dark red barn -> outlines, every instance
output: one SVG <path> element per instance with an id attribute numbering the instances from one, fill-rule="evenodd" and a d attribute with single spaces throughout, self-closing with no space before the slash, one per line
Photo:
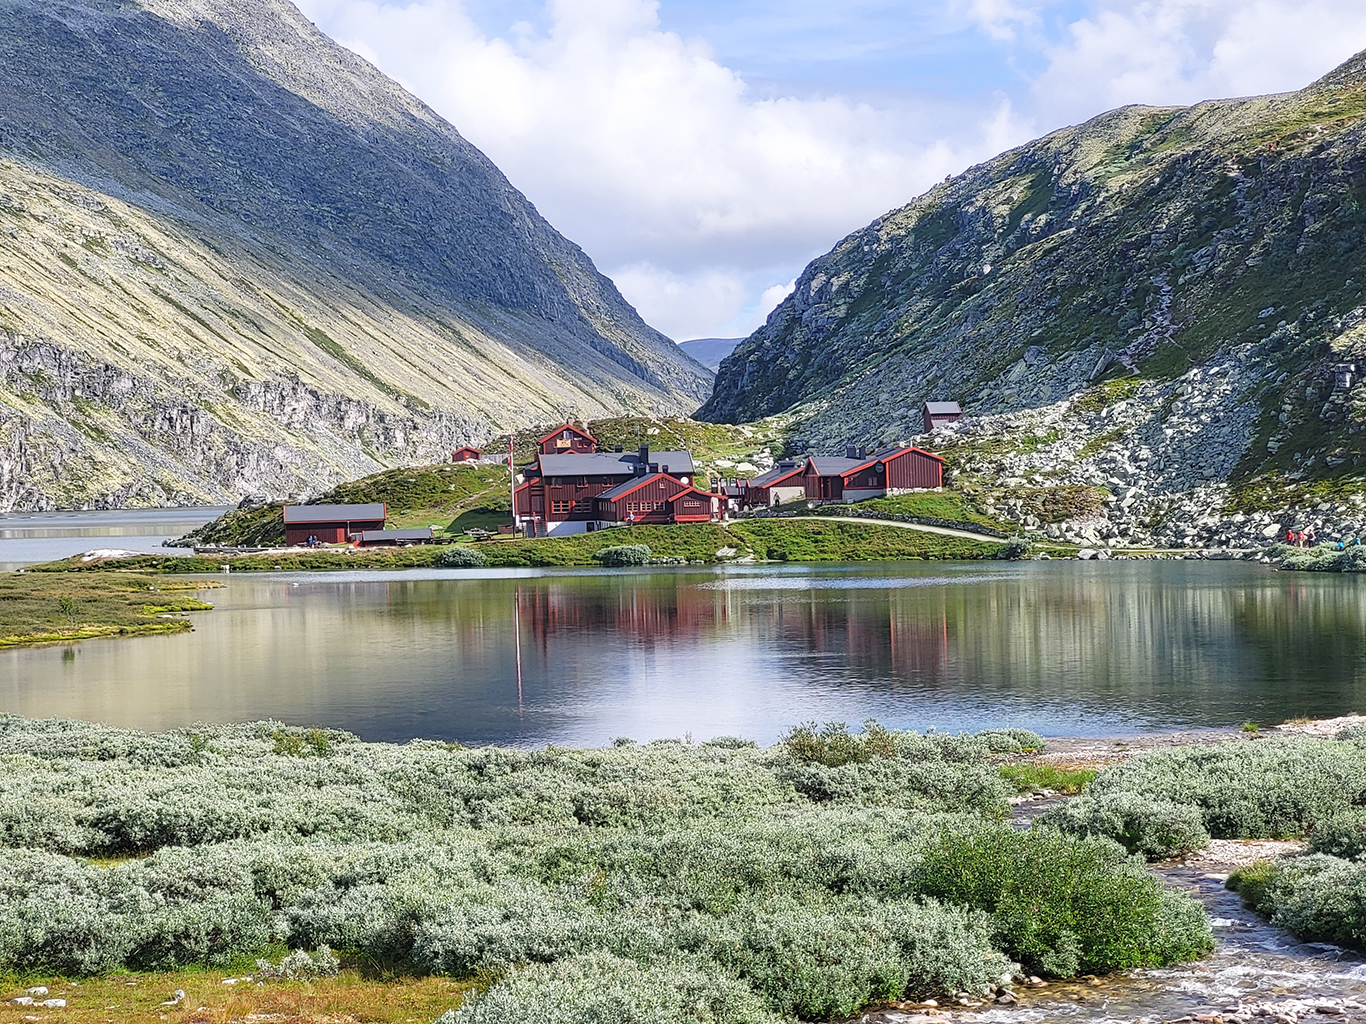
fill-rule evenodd
<path id="1" fill-rule="evenodd" d="M 348 543 L 363 532 L 384 530 L 388 507 L 382 503 L 344 505 L 299 505 L 285 506 L 283 511 L 287 545 L 305 545 L 311 537 L 322 543 Z"/>

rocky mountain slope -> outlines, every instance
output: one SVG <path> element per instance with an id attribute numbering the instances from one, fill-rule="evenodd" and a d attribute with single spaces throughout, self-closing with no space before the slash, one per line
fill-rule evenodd
<path id="1" fill-rule="evenodd" d="M 1366 388 L 1357 377 L 1336 387 L 1334 365 L 1352 361 L 1366 369 L 1366 57 L 1361 55 L 1302 91 L 1283 95 L 1207 102 L 1188 108 L 1127 107 L 1060 131 L 973 168 L 850 236 L 804 271 L 793 294 L 720 367 L 713 395 L 698 415 L 719 422 L 747 421 L 786 409 L 803 423 L 795 429 L 818 445 L 886 441 L 918 434 L 923 400 L 958 399 L 970 416 L 961 428 L 934 443 L 961 452 L 975 470 L 1064 483 L 1112 481 L 1116 489 L 1139 488 L 1135 516 L 1163 535 L 1174 515 L 1204 518 L 1211 543 L 1230 532 L 1221 517 L 1316 505 L 1360 490 Z M 1172 496 L 1204 490 L 1209 498 L 1180 513 Z M 1235 529 L 1260 534 L 1270 522 Z"/>
<path id="2" fill-rule="evenodd" d="M 427 108 L 355 55 L 328 40 L 284 0 L 0 0 L 0 509 L 184 503 L 310 490 L 404 461 L 433 461 L 444 450 L 502 428 L 574 415 L 690 411 L 708 390 L 709 374 L 643 321 L 578 248 L 557 233 L 482 154 Z"/>

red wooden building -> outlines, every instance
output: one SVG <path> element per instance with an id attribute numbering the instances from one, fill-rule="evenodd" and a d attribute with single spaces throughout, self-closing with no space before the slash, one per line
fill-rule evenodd
<path id="1" fill-rule="evenodd" d="M 482 457 L 482 451 L 471 446 L 465 446 L 451 452 L 451 463 L 467 462 L 478 462 Z"/>
<path id="2" fill-rule="evenodd" d="M 346 505 L 299 505 L 285 506 L 283 512 L 287 545 L 306 545 L 312 537 L 321 543 L 349 543 L 358 535 L 367 531 L 383 531 L 388 510 L 383 503 Z"/>
<path id="3" fill-rule="evenodd" d="M 805 497 L 805 463 L 787 459 L 780 462 L 772 469 L 746 482 L 741 502 L 748 508 L 769 507 Z"/>
<path id="4" fill-rule="evenodd" d="M 524 471 L 524 481 L 514 489 L 514 516 L 530 535 L 559 535 L 589 531 L 624 520 L 600 520 L 594 500 L 607 491 L 650 475 L 666 475 L 684 486 L 691 486 L 694 467 L 690 454 L 685 451 L 652 452 L 647 445 L 635 451 L 600 452 L 592 435 L 567 423 L 539 440 L 539 452 L 534 463 Z"/>
<path id="5" fill-rule="evenodd" d="M 631 479 L 598 495 L 593 502 L 597 524 L 603 525 L 661 523 L 687 523 L 708 522 L 719 516 L 721 496 L 704 491 L 661 472 Z"/>
<path id="6" fill-rule="evenodd" d="M 855 501 L 915 490 L 942 488 L 944 460 L 938 456 L 914 447 L 887 449 L 867 456 L 852 450 L 843 457 L 809 456 L 804 464 L 805 496 L 808 500 L 829 501 Z"/>

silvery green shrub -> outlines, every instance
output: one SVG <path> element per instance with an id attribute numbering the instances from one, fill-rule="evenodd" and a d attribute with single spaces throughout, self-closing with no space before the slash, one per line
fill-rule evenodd
<path id="1" fill-rule="evenodd" d="M 1355 743 L 1301 739 L 1269 739 L 1147 753 L 1100 773 L 1089 787 L 1093 795 L 1125 792 L 1198 808 L 1208 833 L 1217 838 L 1277 838 L 1302 836 L 1312 831 L 1317 822 L 1351 806 L 1366 803 L 1366 749 Z"/>
<path id="2" fill-rule="evenodd" d="M 976 737 L 986 742 L 989 750 L 994 753 L 1032 753 L 1044 751 L 1046 744 L 1044 738 L 1039 734 L 1030 730 L 1018 728 L 995 728 L 976 733 Z"/>
<path id="3" fill-rule="evenodd" d="M 439 1024 L 681 1024 L 775 1024 L 782 1019 L 766 1007 L 760 997 L 736 978 L 728 977 L 711 965 L 686 958 L 643 964 L 605 954 L 592 954 L 519 969 L 489 990 L 439 1019 Z"/>
<path id="4" fill-rule="evenodd" d="M 1345 860 L 1322 853 L 1280 858 L 1272 868 L 1269 883 L 1257 891 L 1254 909 L 1270 918 L 1271 922 L 1306 941 L 1325 942 L 1357 949 L 1366 949 L 1366 863 Z"/>
<path id="5" fill-rule="evenodd" d="M 482 567 L 487 566 L 487 559 L 483 552 L 463 545 L 453 545 L 447 547 L 438 554 L 433 561 L 433 565 L 439 568 L 459 568 Z"/>
<path id="6" fill-rule="evenodd" d="M 648 545 L 638 544 L 629 544 L 605 547 L 595 552 L 592 557 L 600 564 L 606 567 L 644 566 L 651 561 L 651 550 Z"/>
<path id="7" fill-rule="evenodd" d="M 1366 807 L 1351 807 L 1327 816 L 1316 824 L 1309 838 L 1309 846 L 1312 851 L 1350 860 L 1360 860 L 1366 852 Z"/>
<path id="8" fill-rule="evenodd" d="M 941 860 L 946 837 L 985 828 L 1006 810 L 988 739 L 968 736 L 921 736 L 868 725 L 854 739 L 856 757 L 805 758 L 784 743 L 766 750 L 735 741 L 695 744 L 667 741 L 590 750 L 462 749 L 439 743 L 369 744 L 341 732 L 317 735 L 271 722 L 148 735 L 77 723 L 3 719 L 0 728 L 0 970 L 84 973 L 222 963 L 282 943 L 293 950 L 334 949 L 413 970 L 503 978 L 462 1012 L 475 1020 L 534 1019 L 546 1004 L 538 985 L 564 993 L 563 1020 L 772 1020 L 855 1010 L 889 993 L 925 994 L 984 985 L 1000 975 L 1017 938 L 1019 907 L 938 891 L 925 864 Z M 1192 955 L 1193 944 L 1142 938 L 1142 928 L 1189 936 L 1189 898 L 1151 913 L 1152 892 L 1115 883 L 1113 863 L 1076 854 L 1092 842 L 1053 835 L 1020 839 L 1013 885 L 1058 887 L 1060 869 L 1101 930 L 1141 935 L 1103 963 L 1133 966 Z M 1092 933 L 1079 926 L 1047 940 L 1081 966 L 1099 962 Z M 87 857 L 126 858 L 108 867 L 88 864 Z"/>
<path id="9" fill-rule="evenodd" d="M 322 945 L 313 953 L 300 949 L 285 955 L 278 964 L 263 958 L 256 960 L 254 977 L 258 979 L 279 979 L 293 981 L 311 981 L 336 975 L 340 970 L 340 960 L 327 945 Z"/>
<path id="10" fill-rule="evenodd" d="M 1037 823 L 1076 836 L 1102 836 L 1114 840 L 1132 854 L 1138 854 L 1150 861 L 1167 859 L 1208 847 L 1210 839 L 1197 808 L 1137 794 L 1120 792 L 1104 794 L 1096 797 L 1082 796 L 1070 800 L 1039 818 Z"/>

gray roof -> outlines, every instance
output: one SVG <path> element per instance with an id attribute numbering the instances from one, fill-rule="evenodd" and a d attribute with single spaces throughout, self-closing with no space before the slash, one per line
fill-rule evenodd
<path id="1" fill-rule="evenodd" d="M 821 456 L 812 456 L 811 460 L 818 474 L 822 476 L 838 476 L 867 464 L 871 460 L 865 459 L 853 459 L 845 457 Z"/>
<path id="2" fill-rule="evenodd" d="M 950 401 L 943 401 L 939 402 L 928 402 L 924 403 L 924 408 L 931 416 L 938 415 L 961 415 L 961 408 L 959 403 Z"/>
<path id="3" fill-rule="evenodd" d="M 389 540 L 430 540 L 434 537 L 431 527 L 423 528 L 372 530 L 362 531 L 359 535 L 362 541 Z"/>
<path id="4" fill-rule="evenodd" d="M 288 505 L 284 507 L 284 521 L 287 525 L 326 522 L 382 521 L 386 516 L 386 506 L 380 502 L 367 504 L 348 504 Z"/>
<path id="5" fill-rule="evenodd" d="M 546 477 L 598 476 L 634 476 L 638 455 L 636 451 L 617 453 L 544 454 L 539 457 L 542 474 Z M 685 451 L 650 451 L 649 463 L 669 466 L 671 474 L 690 474 L 695 471 L 690 454 Z"/>
<path id="6" fill-rule="evenodd" d="M 757 487 L 764 487 L 769 486 L 774 482 L 790 474 L 803 474 L 805 462 L 787 467 L 776 467 L 750 480 L 750 486 Z"/>

